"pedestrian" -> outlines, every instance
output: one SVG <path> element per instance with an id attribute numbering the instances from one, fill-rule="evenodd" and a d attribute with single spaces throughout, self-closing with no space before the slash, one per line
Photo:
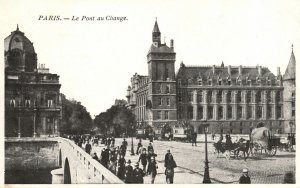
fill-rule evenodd
<path id="1" fill-rule="evenodd" d="M 108 145 L 106 149 L 104 147 L 101 153 L 101 157 L 100 162 L 103 166 L 107 168 L 107 167 L 109 160 L 109 152 Z"/>
<path id="2" fill-rule="evenodd" d="M 286 172 L 284 176 L 284 179 L 283 184 L 295 184 L 295 180 L 293 172 L 289 172 L 291 171 L 287 172 Z"/>
<path id="3" fill-rule="evenodd" d="M 114 174 L 116 174 L 116 166 L 115 162 L 111 159 L 108 165 L 108 169 Z"/>
<path id="4" fill-rule="evenodd" d="M 193 133 L 192 146 L 194 146 L 194 143 L 196 147 L 197 145 L 197 133 L 195 132 Z"/>
<path id="5" fill-rule="evenodd" d="M 115 138 L 113 136 L 111 139 L 111 144 L 114 145 L 115 143 Z"/>
<path id="6" fill-rule="evenodd" d="M 132 179 L 133 167 L 131 165 L 131 160 L 128 160 L 125 167 L 125 183 L 132 183 Z"/>
<path id="7" fill-rule="evenodd" d="M 118 161 L 118 169 L 117 176 L 120 178 L 118 179 L 124 180 L 125 178 L 125 164 L 126 162 L 123 156 L 121 155 Z"/>
<path id="8" fill-rule="evenodd" d="M 89 155 L 92 148 L 91 144 L 87 141 L 85 148 L 85 150 Z"/>
<path id="9" fill-rule="evenodd" d="M 146 149 L 144 148 L 141 154 L 140 154 L 138 162 L 142 161 L 141 162 L 142 166 L 143 164 L 143 170 L 145 174 L 146 172 L 147 160 L 147 156 Z"/>
<path id="10" fill-rule="evenodd" d="M 154 149 L 151 143 L 151 141 L 148 146 L 148 153 L 151 149 L 154 153 Z"/>
<path id="11" fill-rule="evenodd" d="M 239 184 L 251 184 L 251 182 L 250 178 L 248 174 L 248 169 L 243 169 L 243 173 L 239 179 Z"/>
<path id="12" fill-rule="evenodd" d="M 111 142 L 111 137 L 109 136 L 107 140 L 107 145 L 110 146 Z"/>
<path id="13" fill-rule="evenodd" d="M 143 184 L 144 182 L 143 176 L 144 178 L 145 174 L 143 170 L 139 168 L 139 163 L 136 163 L 135 168 L 133 171 L 132 176 L 132 183 L 139 184 Z"/>
<path id="14" fill-rule="evenodd" d="M 128 143 L 124 137 L 122 144 L 123 145 L 127 146 L 126 147 L 127 149 Z"/>
<path id="15" fill-rule="evenodd" d="M 121 152 L 121 156 L 122 154 L 124 158 L 125 157 L 127 148 L 126 145 L 122 144 L 120 147 Z"/>
<path id="16" fill-rule="evenodd" d="M 157 170 L 158 166 L 155 160 L 155 157 L 153 156 L 152 155 L 151 160 L 148 165 L 148 168 L 147 173 L 151 175 L 151 183 L 154 184 L 155 178 L 157 174 Z"/>
<path id="17" fill-rule="evenodd" d="M 96 152 L 95 152 L 92 158 L 96 160 L 97 162 L 99 159 L 97 155 Z"/>
<path id="18" fill-rule="evenodd" d="M 173 184 L 174 180 L 174 169 L 175 167 L 176 169 L 177 165 L 174 159 L 172 153 L 171 155 L 170 150 L 168 150 L 166 155 L 165 156 L 165 163 L 164 165 L 166 169 L 165 168 L 166 182 L 169 184 Z"/>
<path id="19" fill-rule="evenodd" d="M 141 139 L 140 139 L 137 147 L 136 154 L 137 156 L 139 154 L 140 148 L 142 148 L 143 147 L 141 141 Z"/>

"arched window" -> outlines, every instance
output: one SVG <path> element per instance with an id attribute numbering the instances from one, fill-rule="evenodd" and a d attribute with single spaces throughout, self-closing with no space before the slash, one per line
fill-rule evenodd
<path id="1" fill-rule="evenodd" d="M 221 103 L 222 101 L 222 91 L 217 91 L 217 103 Z"/>
<path id="2" fill-rule="evenodd" d="M 228 91 L 227 96 L 227 102 L 229 103 L 233 102 L 232 101 L 231 91 Z"/>
<path id="3" fill-rule="evenodd" d="M 207 101 L 208 103 L 212 102 L 212 91 L 207 91 Z"/>
<path id="4" fill-rule="evenodd" d="M 218 117 L 219 119 L 223 119 L 223 106 L 219 106 L 218 109 Z"/>

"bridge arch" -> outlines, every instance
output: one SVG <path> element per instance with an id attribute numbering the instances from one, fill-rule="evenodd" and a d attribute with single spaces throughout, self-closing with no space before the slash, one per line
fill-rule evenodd
<path id="1" fill-rule="evenodd" d="M 71 176 L 70 167 L 69 163 L 68 158 L 66 158 L 64 164 L 64 174 L 63 176 L 64 180 L 64 184 L 71 184 Z"/>

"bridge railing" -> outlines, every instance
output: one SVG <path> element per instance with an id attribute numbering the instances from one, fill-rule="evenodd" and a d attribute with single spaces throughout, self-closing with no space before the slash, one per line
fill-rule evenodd
<path id="1" fill-rule="evenodd" d="M 125 183 L 121 180 L 114 174 L 102 165 L 97 161 L 95 160 L 81 148 L 78 146 L 72 141 L 64 138 L 59 137 L 57 138 L 66 144 L 70 147 L 70 148 L 69 152 L 73 152 L 77 157 L 77 158 L 85 168 L 88 172 L 91 177 L 90 176 L 91 183 L 100 183 L 117 184 L 121 184 Z"/>

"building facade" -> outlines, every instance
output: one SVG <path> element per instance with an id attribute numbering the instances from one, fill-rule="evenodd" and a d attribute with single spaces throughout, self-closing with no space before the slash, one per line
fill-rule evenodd
<path id="1" fill-rule="evenodd" d="M 148 76 L 135 74 L 131 79 L 131 84 L 127 90 L 128 107 L 132 109 L 136 116 L 138 123 L 149 125 L 155 128 L 163 126 L 166 124 L 175 125 L 181 122 L 187 122 L 194 127 L 194 130 L 199 133 L 203 133 L 203 123 L 206 122 L 210 124 L 209 128 L 211 132 L 220 132 L 221 130 L 234 134 L 248 134 L 255 127 L 257 123 L 261 122 L 272 131 L 278 133 L 285 133 L 290 131 L 290 126 L 295 126 L 295 59 L 293 51 L 285 74 L 281 75 L 279 67 L 275 76 L 267 67 L 258 66 L 254 67 L 238 66 L 225 66 L 223 62 L 218 66 L 187 66 L 182 62 L 178 71 L 175 74 L 175 68 L 176 54 L 174 51 L 174 41 L 170 40 L 170 47 L 161 43 L 161 34 L 156 21 L 152 33 L 152 43 L 147 55 L 148 71 Z"/>
<path id="2" fill-rule="evenodd" d="M 18 28 L 4 39 L 5 74 L 5 137 L 25 137 L 48 136 L 59 135 L 62 107 L 60 96 L 60 91 L 59 76 L 56 74 L 51 74 L 44 64 L 37 66 L 37 55 L 35 52 L 33 44 Z"/>

